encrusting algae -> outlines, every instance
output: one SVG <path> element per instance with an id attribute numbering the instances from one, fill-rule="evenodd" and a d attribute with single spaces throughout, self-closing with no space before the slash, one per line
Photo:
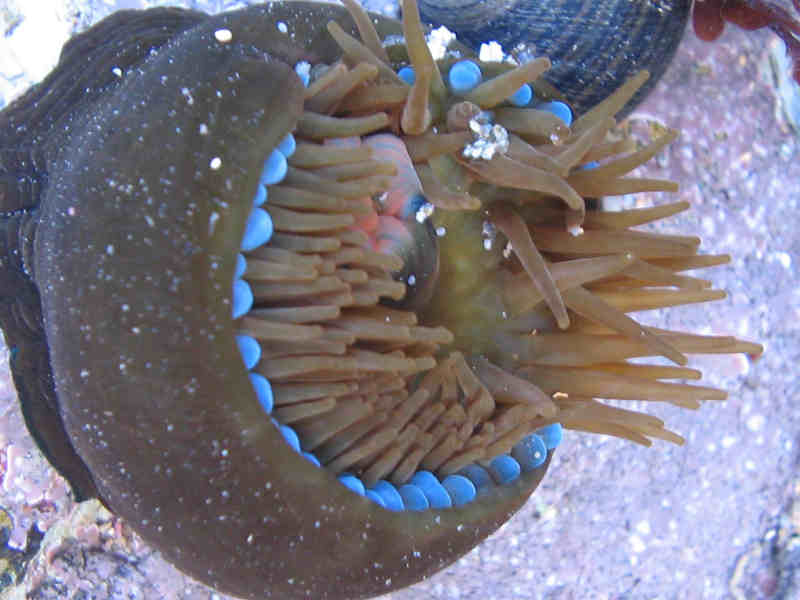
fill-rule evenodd
<path id="1" fill-rule="evenodd" d="M 269 211 L 276 230 L 269 243 L 246 254 L 245 280 L 251 284 L 255 304 L 237 326 L 262 344 L 262 359 L 255 370 L 272 382 L 275 419 L 294 428 L 302 446 L 332 472 L 357 474 L 368 488 L 383 478 L 402 485 L 420 468 L 444 477 L 507 453 L 526 436 L 554 422 L 575 430 L 616 436 L 649 446 L 654 437 L 681 444 L 685 441 L 658 418 L 604 403 L 604 399 L 660 401 L 695 410 L 705 401 L 726 399 L 722 390 L 673 381 L 701 379 L 701 372 L 686 367 L 688 353 L 761 353 L 761 346 L 729 337 L 713 337 L 641 326 L 628 313 L 725 298 L 706 280 L 682 273 L 726 263 L 730 257 L 698 254 L 699 237 L 644 232 L 635 228 L 689 209 L 687 202 L 616 212 L 587 209 L 586 198 L 654 191 L 678 191 L 674 182 L 627 176 L 678 136 L 670 130 L 640 149 L 631 139 L 609 141 L 615 115 L 649 77 L 645 71 L 634 76 L 614 94 L 569 126 L 548 111 L 512 106 L 507 99 L 550 67 L 546 58 L 518 66 L 479 62 L 481 71 L 492 76 L 463 93 L 454 93 L 443 79 L 455 60 L 433 60 L 413 0 L 403 2 L 405 46 L 382 43 L 368 15 L 352 0 L 345 2 L 359 29 L 361 42 L 332 22 L 327 28 L 344 53 L 340 62 L 312 72 L 285 179 L 269 188 Z M 414 71 L 410 86 L 389 65 L 408 64 Z M 677 366 L 628 361 L 640 357 L 666 358 Z"/>

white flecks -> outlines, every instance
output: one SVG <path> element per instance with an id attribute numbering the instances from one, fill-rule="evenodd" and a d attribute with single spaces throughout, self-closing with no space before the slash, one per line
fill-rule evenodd
<path id="1" fill-rule="evenodd" d="M 115 248 L 113 244 L 110 244 L 106 246 L 106 253 L 110 256 L 114 255 L 115 251 Z"/>
<path id="2" fill-rule="evenodd" d="M 148 226 L 153 227 L 154 227 L 155 223 L 153 218 L 149 215 L 145 215 L 144 218 Z"/>
<path id="3" fill-rule="evenodd" d="M 246 543 L 251 546 L 254 542 L 254 534 L 250 533 L 247 537 L 246 539 Z"/>
<path id="4" fill-rule="evenodd" d="M 636 524 L 636 528 L 637 532 L 643 535 L 649 535 L 651 532 L 651 527 L 648 521 L 643 520 Z"/>
<path id="5" fill-rule="evenodd" d="M 570 225 L 567 229 L 568 233 L 574 237 L 578 237 L 584 233 L 584 229 L 579 225 L 575 224 L 577 225 Z"/>
<path id="6" fill-rule="evenodd" d="M 707 216 L 702 218 L 702 228 L 705 235 L 709 237 L 713 237 L 714 235 L 716 226 L 714 221 L 711 217 Z"/>
<path id="7" fill-rule="evenodd" d="M 447 232 L 445 227 L 441 226 L 440 226 L 435 229 L 435 234 L 439 237 L 443 237 L 445 236 Z"/>
<path id="8" fill-rule="evenodd" d="M 119 78 L 121 78 L 123 74 L 123 72 L 121 68 L 117 66 L 116 66 L 111 69 L 111 70 L 114 75 Z"/>
<path id="9" fill-rule="evenodd" d="M 783 251 L 774 253 L 775 260 L 780 263 L 783 268 L 787 269 L 791 268 L 792 261 L 791 256 L 787 253 Z"/>
<path id="10" fill-rule="evenodd" d="M 228 29 L 220 29 L 215 31 L 214 35 L 216 40 L 221 43 L 229 43 L 232 39 L 233 36 L 231 31 Z"/>
<path id="11" fill-rule="evenodd" d="M 80 372 L 80 377 L 83 379 L 85 379 L 89 377 L 90 373 L 91 372 L 87 369 L 82 369 Z"/>
<path id="12" fill-rule="evenodd" d="M 489 252 L 492 248 L 497 235 L 497 231 L 496 227 L 492 223 L 488 221 L 484 221 L 482 225 L 482 230 L 481 234 L 483 239 L 483 249 Z"/>
<path id="13" fill-rule="evenodd" d="M 294 69 L 296 73 L 302 80 L 307 81 L 309 80 L 311 72 L 311 64 L 306 61 L 301 61 L 295 64 Z"/>
<path id="14" fill-rule="evenodd" d="M 747 427 L 750 431 L 755 432 L 760 431 L 763 427 L 765 423 L 765 416 L 758 414 L 752 416 L 747 419 L 746 424 Z"/>
<path id="15" fill-rule="evenodd" d="M 286 23 L 282 21 L 279 21 L 276 25 L 278 31 L 284 34 L 288 33 L 288 27 Z"/>
<path id="16" fill-rule="evenodd" d="M 209 222 L 208 231 L 209 235 L 213 235 L 217 224 L 220 218 L 220 214 L 215 211 L 209 216 Z"/>
<path id="17" fill-rule="evenodd" d="M 646 545 L 638 535 L 635 534 L 630 536 L 629 541 L 632 551 L 636 553 L 643 553 L 646 549 Z"/>
<path id="18" fill-rule="evenodd" d="M 499 62 L 503 61 L 505 54 L 501 45 L 496 41 L 491 41 L 487 43 L 482 43 L 479 49 L 479 60 L 483 62 Z"/>
<path id="19" fill-rule="evenodd" d="M 498 153 L 504 154 L 508 151 L 509 145 L 508 131 L 500 124 L 492 124 L 492 114 L 486 111 L 482 111 L 470 120 L 469 127 L 473 135 L 473 141 L 465 146 L 462 152 L 464 158 L 490 160 Z"/>
<path id="20" fill-rule="evenodd" d="M 131 329 L 132 333 L 136 334 L 134 335 L 138 335 L 142 332 L 141 331 L 140 327 L 136 326 L 133 326 Z"/>
<path id="21" fill-rule="evenodd" d="M 210 168 L 215 171 L 220 169 L 222 165 L 222 161 L 220 157 L 213 157 L 210 162 L 209 165 Z"/>
<path id="22" fill-rule="evenodd" d="M 727 435 L 721 440 L 721 446 L 725 449 L 731 448 L 737 442 L 737 438 L 733 436 Z"/>
<path id="23" fill-rule="evenodd" d="M 127 304 L 122 304 L 121 306 L 121 310 L 124 312 L 128 312 L 130 310 L 130 306 Z"/>
<path id="24" fill-rule="evenodd" d="M 414 274 L 412 274 L 408 276 L 407 281 L 408 285 L 413 286 L 414 286 L 416 282 L 416 278 Z"/>
<path id="25" fill-rule="evenodd" d="M 373 202 L 383 211 L 385 208 L 386 203 L 388 199 L 388 192 L 384 191 L 373 195 L 372 198 Z"/>
<path id="26" fill-rule="evenodd" d="M 423 223 L 433 214 L 434 210 L 434 206 L 428 202 L 424 202 L 415 213 L 415 217 L 418 223 Z"/>
<path id="27" fill-rule="evenodd" d="M 74 216 L 78 213 L 77 212 L 74 206 L 70 206 L 67 210 L 67 214 L 70 216 Z"/>
<path id="28" fill-rule="evenodd" d="M 456 35 L 445 27 L 443 26 L 433 30 L 431 32 L 427 37 L 427 44 L 434 60 L 439 60 L 444 58 L 447 50 L 448 45 L 456 39 Z"/>
<path id="29" fill-rule="evenodd" d="M 181 87 L 181 92 L 186 101 L 188 105 L 192 106 L 194 104 L 194 100 L 190 90 L 188 88 L 184 87 L 182 89 Z"/>
<path id="30" fill-rule="evenodd" d="M 198 128 L 199 134 L 204 136 L 209 134 L 209 130 L 207 124 L 203 123 L 201 123 Z"/>

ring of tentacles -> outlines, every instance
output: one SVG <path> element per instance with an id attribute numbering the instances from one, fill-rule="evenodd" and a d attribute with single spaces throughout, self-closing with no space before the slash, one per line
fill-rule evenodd
<path id="1" fill-rule="evenodd" d="M 586 198 L 677 189 L 673 182 L 627 176 L 677 137 L 671 130 L 641 148 L 628 137 L 610 138 L 615 115 L 648 77 L 638 74 L 601 104 L 573 122 L 567 105 L 537 98 L 535 81 L 550 66 L 546 58 L 517 66 L 460 59 L 450 54 L 435 62 L 411 1 L 404 4 L 404 41 L 380 40 L 368 16 L 354 2 L 346 2 L 362 37 L 357 41 L 333 22 L 327 28 L 344 53 L 334 64 L 297 63 L 294 68 L 306 85 L 304 112 L 296 127 L 267 158 L 241 247 L 231 299 L 240 351 L 258 399 L 288 443 L 311 462 L 336 474 L 343 485 L 393 511 L 458 507 L 543 465 L 565 428 L 620 437 L 648 446 L 653 438 L 683 443 L 660 419 L 601 400 L 652 400 L 695 410 L 704 401 L 725 399 L 724 391 L 671 381 L 700 378 L 700 372 L 686 367 L 688 353 L 760 353 L 760 346 L 728 337 L 712 337 L 641 326 L 627 313 L 721 299 L 708 281 L 681 273 L 726 263 L 729 257 L 698 254 L 699 238 L 635 230 L 689 208 L 686 202 L 615 212 L 586 209 Z M 651 363 L 628 359 L 657 356 Z"/>

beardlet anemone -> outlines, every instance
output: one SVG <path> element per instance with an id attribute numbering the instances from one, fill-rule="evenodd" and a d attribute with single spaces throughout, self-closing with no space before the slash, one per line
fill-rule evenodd
<path id="1" fill-rule="evenodd" d="M 518 510 L 542 478 L 563 428 L 622 437 L 647 446 L 653 438 L 682 443 L 660 420 L 601 400 L 653 400 L 692 409 L 726 395 L 717 389 L 673 382 L 701 376 L 685 366 L 690 352 L 759 354 L 761 347 L 729 337 L 712 337 L 640 326 L 627 313 L 722 298 L 707 281 L 680 273 L 727 262 L 727 256 L 699 255 L 699 238 L 635 230 L 688 208 L 685 202 L 619 212 L 587 209 L 586 198 L 676 188 L 672 182 L 626 176 L 676 137 L 670 130 L 642 148 L 627 138 L 610 138 L 614 117 L 648 77 L 642 72 L 573 123 L 566 106 L 536 99 L 537 78 L 550 66 L 544 57 L 521 65 L 479 62 L 458 45 L 434 62 L 413 0 L 405 1 L 403 24 L 366 14 L 350 0 L 346 7 L 298 2 L 278 2 L 211 17 L 178 9 L 118 13 L 68 43 L 53 74 L 0 114 L 3 169 L 2 327 L 14 355 L 12 366 L 28 427 L 79 497 L 97 496 L 180 569 L 222 591 L 246 598 L 363 598 L 409 585 L 446 566 L 481 541 Z"/>

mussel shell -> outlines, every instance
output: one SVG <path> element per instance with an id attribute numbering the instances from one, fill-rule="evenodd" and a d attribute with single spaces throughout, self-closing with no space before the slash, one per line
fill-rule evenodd
<path id="1" fill-rule="evenodd" d="M 33 259 L 60 418 L 78 456 L 88 468 L 100 498 L 180 569 L 224 592 L 247 598 L 361 598 L 415 583 L 455 560 L 506 521 L 528 499 L 547 469 L 533 471 L 462 508 L 395 514 L 346 489 L 327 471 L 315 467 L 290 448 L 262 410 L 252 390 L 235 343 L 230 301 L 236 254 L 264 158 L 293 127 L 303 107 L 303 87 L 291 67 L 299 60 L 331 62 L 340 54 L 324 28 L 331 18 L 353 33 L 355 26 L 341 7 L 299 2 L 260 6 L 205 19 L 188 12 L 192 24 L 162 38 L 150 48 L 131 37 L 116 50 L 91 31 L 78 40 L 87 56 L 129 57 L 122 80 L 99 86 L 89 98 L 67 95 L 74 103 L 33 137 L 48 151 L 48 184 L 42 198 Z M 43 99 L 62 94 L 69 84 L 41 90 Z M 214 37 L 221 28 L 232 32 L 232 42 L 223 44 Z M 379 30 L 400 32 L 399 24 L 380 20 Z M 214 158 L 222 160 L 220 169 L 210 167 Z"/>
<path id="2" fill-rule="evenodd" d="M 643 69 L 650 70 L 651 78 L 637 93 L 620 114 L 624 116 L 647 95 L 668 66 L 684 33 L 691 12 L 692 0 L 514 0 L 510 2 L 498 0 L 419 0 L 420 13 L 426 22 L 444 25 L 457 34 L 460 40 L 477 50 L 483 42 L 498 41 L 506 51 L 525 56 L 548 56 L 554 65 L 544 76 L 568 100 L 576 113 L 581 114 L 604 99 L 633 74 Z"/>

